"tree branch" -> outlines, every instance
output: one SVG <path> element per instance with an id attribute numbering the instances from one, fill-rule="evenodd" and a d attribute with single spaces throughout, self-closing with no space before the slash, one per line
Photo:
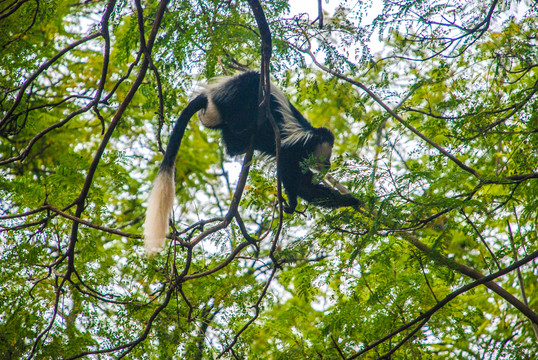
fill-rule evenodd
<path id="1" fill-rule="evenodd" d="M 414 331 L 416 331 L 426 323 L 428 319 L 443 307 L 458 296 L 478 286 L 489 283 L 493 283 L 492 281 L 497 278 L 507 274 L 538 257 L 538 251 L 535 251 L 524 258 L 503 269 L 489 275 L 480 278 L 473 282 L 461 287 L 448 295 L 431 308 L 413 320 L 361 350 L 352 356 L 348 358 L 348 360 L 355 359 L 384 342 L 390 339 L 409 328 L 422 321 L 419 327 Z"/>

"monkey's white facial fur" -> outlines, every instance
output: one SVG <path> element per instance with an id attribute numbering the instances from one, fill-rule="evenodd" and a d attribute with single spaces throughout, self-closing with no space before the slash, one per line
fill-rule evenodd
<path id="1" fill-rule="evenodd" d="M 329 170 L 331 165 L 332 145 L 326 142 L 318 145 L 315 149 L 313 153 L 316 160 L 316 167 L 314 170 L 325 173 Z"/>

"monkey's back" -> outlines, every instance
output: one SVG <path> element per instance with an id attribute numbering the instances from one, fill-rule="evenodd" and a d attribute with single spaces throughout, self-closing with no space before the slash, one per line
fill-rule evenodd
<path id="1" fill-rule="evenodd" d="M 258 98 L 260 74 L 255 71 L 250 71 L 228 78 L 224 78 L 207 89 L 207 94 L 218 110 L 220 117 L 220 123 L 213 127 L 221 130 L 228 154 L 237 155 L 245 153 L 248 147 L 252 132 L 256 131 L 254 142 L 255 149 L 269 155 L 275 156 L 275 142 L 274 131 L 269 121 L 265 118 L 257 127 L 259 98 Z M 286 138 L 285 115 L 289 113 L 288 117 L 292 117 L 289 101 L 275 86 L 271 85 L 271 98 L 270 107 L 272 115 L 281 132 L 281 139 Z M 305 124 L 297 124 L 298 129 L 302 129 Z"/>

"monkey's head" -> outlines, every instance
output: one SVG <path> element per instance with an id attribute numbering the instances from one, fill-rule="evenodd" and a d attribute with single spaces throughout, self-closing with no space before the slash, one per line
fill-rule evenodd
<path id="1" fill-rule="evenodd" d="M 315 145 L 312 153 L 316 160 L 316 165 L 315 170 L 325 173 L 330 169 L 331 164 L 331 160 L 332 150 L 334 143 L 334 135 L 329 129 L 322 127 L 319 128 L 315 129 L 315 134 L 313 139 L 312 139 L 315 143 Z"/>

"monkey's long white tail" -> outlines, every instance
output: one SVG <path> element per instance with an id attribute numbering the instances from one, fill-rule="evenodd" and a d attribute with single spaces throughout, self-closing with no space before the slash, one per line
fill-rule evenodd
<path id="1" fill-rule="evenodd" d="M 173 172 L 163 171 L 159 171 L 149 197 L 144 228 L 144 235 L 145 247 L 149 255 L 153 255 L 158 252 L 164 247 L 166 234 L 168 229 L 169 219 L 172 209 L 175 195 L 174 178 Z"/>

